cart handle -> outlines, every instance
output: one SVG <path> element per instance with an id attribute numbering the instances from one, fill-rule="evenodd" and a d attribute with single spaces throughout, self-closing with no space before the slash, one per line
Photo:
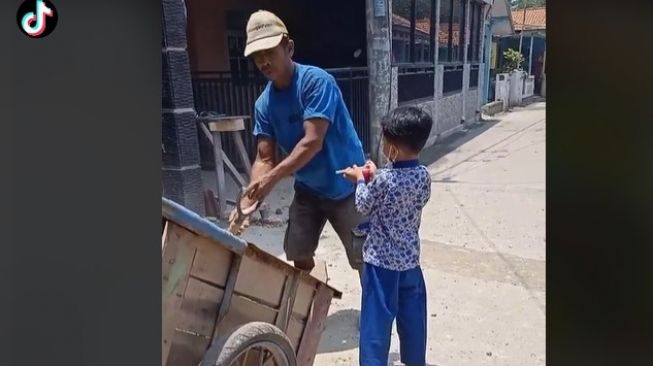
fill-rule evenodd
<path id="1" fill-rule="evenodd" d="M 242 255 L 245 251 L 248 245 L 246 241 L 219 227 L 185 207 L 162 196 L 162 215 L 167 219 L 197 234 L 208 238 L 218 242 L 232 251 L 238 254 Z"/>

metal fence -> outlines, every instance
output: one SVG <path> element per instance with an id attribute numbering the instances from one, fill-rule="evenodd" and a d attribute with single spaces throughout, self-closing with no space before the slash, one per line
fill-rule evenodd
<path id="1" fill-rule="evenodd" d="M 463 88 L 463 65 L 451 65 L 444 67 L 443 80 L 443 95 L 445 96 L 461 92 Z"/>
<path id="2" fill-rule="evenodd" d="M 398 103 L 427 98 L 433 98 L 434 94 L 434 64 L 426 64 L 422 65 L 418 64 L 395 64 L 398 68 Z"/>
<path id="3" fill-rule="evenodd" d="M 229 72 L 193 73 L 192 79 L 195 107 L 198 114 L 204 111 L 210 111 L 228 115 L 244 115 L 251 116 L 243 132 L 243 140 L 249 155 L 253 159 L 256 148 L 254 138 L 252 134 L 254 105 L 257 98 L 265 87 L 267 80 L 263 78 L 257 71 L 244 74 L 235 75 Z M 349 68 L 327 69 L 326 71 L 333 75 L 342 93 L 344 101 L 351 116 L 365 152 L 369 152 L 370 137 L 369 114 L 369 77 L 367 67 L 360 68 Z M 204 169 L 210 169 L 214 167 L 213 154 L 211 144 L 201 132 L 199 136 L 202 165 Z M 237 154 L 236 146 L 231 138 L 226 133 L 222 138 L 223 149 L 227 155 L 238 169 L 243 169 Z"/>
<path id="4" fill-rule="evenodd" d="M 470 66 L 469 87 L 470 88 L 476 88 L 478 87 L 479 77 L 479 66 L 480 65 L 476 64 Z"/>
<path id="5" fill-rule="evenodd" d="M 359 137 L 363 145 L 363 148 L 366 153 L 370 152 L 369 146 L 370 142 L 369 105 L 369 76 L 367 67 L 360 67 L 356 68 L 349 68 L 327 69 L 326 71 L 333 75 L 342 93 L 344 101 L 350 114 Z"/>

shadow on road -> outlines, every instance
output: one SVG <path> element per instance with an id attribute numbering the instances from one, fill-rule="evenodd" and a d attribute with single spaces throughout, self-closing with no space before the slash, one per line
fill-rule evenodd
<path id="1" fill-rule="evenodd" d="M 462 131 L 454 133 L 447 137 L 437 142 L 432 146 L 423 150 L 420 154 L 420 161 L 423 165 L 428 166 L 439 160 L 462 145 L 472 140 L 491 128 L 500 121 L 497 119 L 487 119 L 472 125 Z"/>
<path id="2" fill-rule="evenodd" d="M 344 309 L 336 312 L 328 316 L 326 320 L 325 329 L 321 337 L 318 353 L 328 353 L 344 351 L 354 349 L 358 347 L 359 339 L 359 333 L 358 324 L 360 315 L 360 311 L 356 309 Z"/>

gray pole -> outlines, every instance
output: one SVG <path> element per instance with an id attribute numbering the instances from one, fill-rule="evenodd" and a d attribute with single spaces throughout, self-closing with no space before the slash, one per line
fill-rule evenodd
<path id="1" fill-rule="evenodd" d="M 519 50 L 520 55 L 522 52 L 523 35 L 525 28 L 526 8 L 527 4 L 527 0 L 523 0 L 523 14 L 522 25 L 520 33 Z"/>
<path id="2" fill-rule="evenodd" d="M 530 76 L 532 73 L 532 62 L 534 37 L 531 33 L 530 40 L 529 59 L 529 66 L 528 71 Z"/>
<path id="3" fill-rule="evenodd" d="M 390 107 L 391 87 L 391 46 L 390 25 L 391 1 L 385 0 L 366 0 L 366 15 L 367 45 L 369 84 L 369 94 L 370 154 L 373 161 L 380 163 L 381 154 L 379 150 L 381 133 L 380 118 L 388 112 Z"/>

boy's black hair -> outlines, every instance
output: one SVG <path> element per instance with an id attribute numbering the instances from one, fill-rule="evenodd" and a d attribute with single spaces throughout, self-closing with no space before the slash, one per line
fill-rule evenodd
<path id="1" fill-rule="evenodd" d="M 426 143 L 431 131 L 433 123 L 431 116 L 423 110 L 419 108 L 411 106 L 397 107 L 381 119 L 381 124 L 383 135 L 389 141 L 409 149 L 415 153 L 419 153 Z"/>

